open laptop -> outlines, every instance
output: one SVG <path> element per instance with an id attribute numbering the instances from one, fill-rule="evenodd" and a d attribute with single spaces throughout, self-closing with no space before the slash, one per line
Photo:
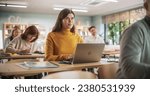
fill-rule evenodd
<path id="1" fill-rule="evenodd" d="M 102 53 L 104 49 L 105 44 L 103 43 L 79 43 L 81 44 L 77 44 L 77 45 L 73 59 L 68 62 L 66 61 L 62 61 L 65 63 L 73 64 L 84 63 L 96 62 L 100 61 L 102 54 Z"/>

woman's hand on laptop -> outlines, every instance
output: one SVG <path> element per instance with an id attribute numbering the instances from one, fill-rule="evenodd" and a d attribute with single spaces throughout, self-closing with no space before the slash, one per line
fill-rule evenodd
<path id="1" fill-rule="evenodd" d="M 72 60 L 73 59 L 73 55 L 71 54 L 69 54 L 67 58 L 68 60 Z"/>
<path id="2" fill-rule="evenodd" d="M 69 60 L 73 59 L 73 55 L 71 54 L 63 54 L 64 61 L 65 60 Z"/>

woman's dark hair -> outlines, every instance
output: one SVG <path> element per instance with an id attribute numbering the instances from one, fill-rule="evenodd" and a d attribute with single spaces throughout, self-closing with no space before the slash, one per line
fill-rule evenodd
<path id="1" fill-rule="evenodd" d="M 37 30 L 36 26 L 32 25 L 33 26 L 29 26 L 25 31 L 22 35 L 21 33 L 21 38 L 25 40 L 26 40 L 28 35 L 30 34 L 31 35 L 36 35 L 36 38 L 31 41 L 32 42 L 36 41 L 38 39 L 39 33 L 38 28 Z"/>
<path id="2" fill-rule="evenodd" d="M 92 26 L 88 28 L 89 32 L 92 28 L 97 28 L 94 26 Z"/>
<path id="3" fill-rule="evenodd" d="M 13 35 L 15 31 L 20 31 L 21 33 L 21 30 L 19 29 L 14 29 L 11 34 L 10 39 L 11 42 L 14 38 Z"/>
<path id="4" fill-rule="evenodd" d="M 19 27 L 21 26 L 17 25 L 15 27 L 14 25 L 14 30 L 17 30 L 21 28 Z"/>
<path id="5" fill-rule="evenodd" d="M 75 15 L 73 11 L 69 9 L 66 8 L 62 10 L 59 14 L 55 25 L 52 30 L 52 32 L 58 32 L 62 31 L 62 22 L 65 17 L 67 17 L 68 13 L 69 15 L 70 13 L 74 15 L 75 18 Z M 73 24 L 73 27 L 69 30 L 73 33 L 75 33 L 75 26 Z"/>

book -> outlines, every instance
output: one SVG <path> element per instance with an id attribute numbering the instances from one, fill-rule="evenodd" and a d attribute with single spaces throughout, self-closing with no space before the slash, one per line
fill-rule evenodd
<path id="1" fill-rule="evenodd" d="M 47 61 L 43 62 L 45 61 L 41 62 L 25 62 L 17 64 L 19 66 L 26 69 L 34 69 L 47 68 L 57 68 L 59 66 L 56 64 L 51 63 Z"/>

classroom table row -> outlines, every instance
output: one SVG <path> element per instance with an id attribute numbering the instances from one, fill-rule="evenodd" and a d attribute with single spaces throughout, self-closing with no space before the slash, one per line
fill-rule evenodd
<path id="1" fill-rule="evenodd" d="M 12 60 L 6 63 L 2 64 L 0 64 L 0 76 L 12 76 L 16 77 L 27 76 L 32 76 L 33 74 L 37 74 L 45 72 L 52 73 L 64 71 L 80 70 L 87 68 L 96 68 L 106 65 L 116 64 L 116 62 L 107 62 L 106 60 L 102 60 L 98 62 L 87 63 L 73 64 L 61 64 L 57 61 L 52 61 L 49 63 L 57 65 L 59 67 L 51 68 L 27 68 L 29 69 L 18 66 L 18 64 L 21 64 L 25 62 L 37 62 L 42 64 L 43 63 L 48 62 L 46 61 L 41 61 L 43 62 L 33 59 L 19 59 L 17 60 Z"/>

